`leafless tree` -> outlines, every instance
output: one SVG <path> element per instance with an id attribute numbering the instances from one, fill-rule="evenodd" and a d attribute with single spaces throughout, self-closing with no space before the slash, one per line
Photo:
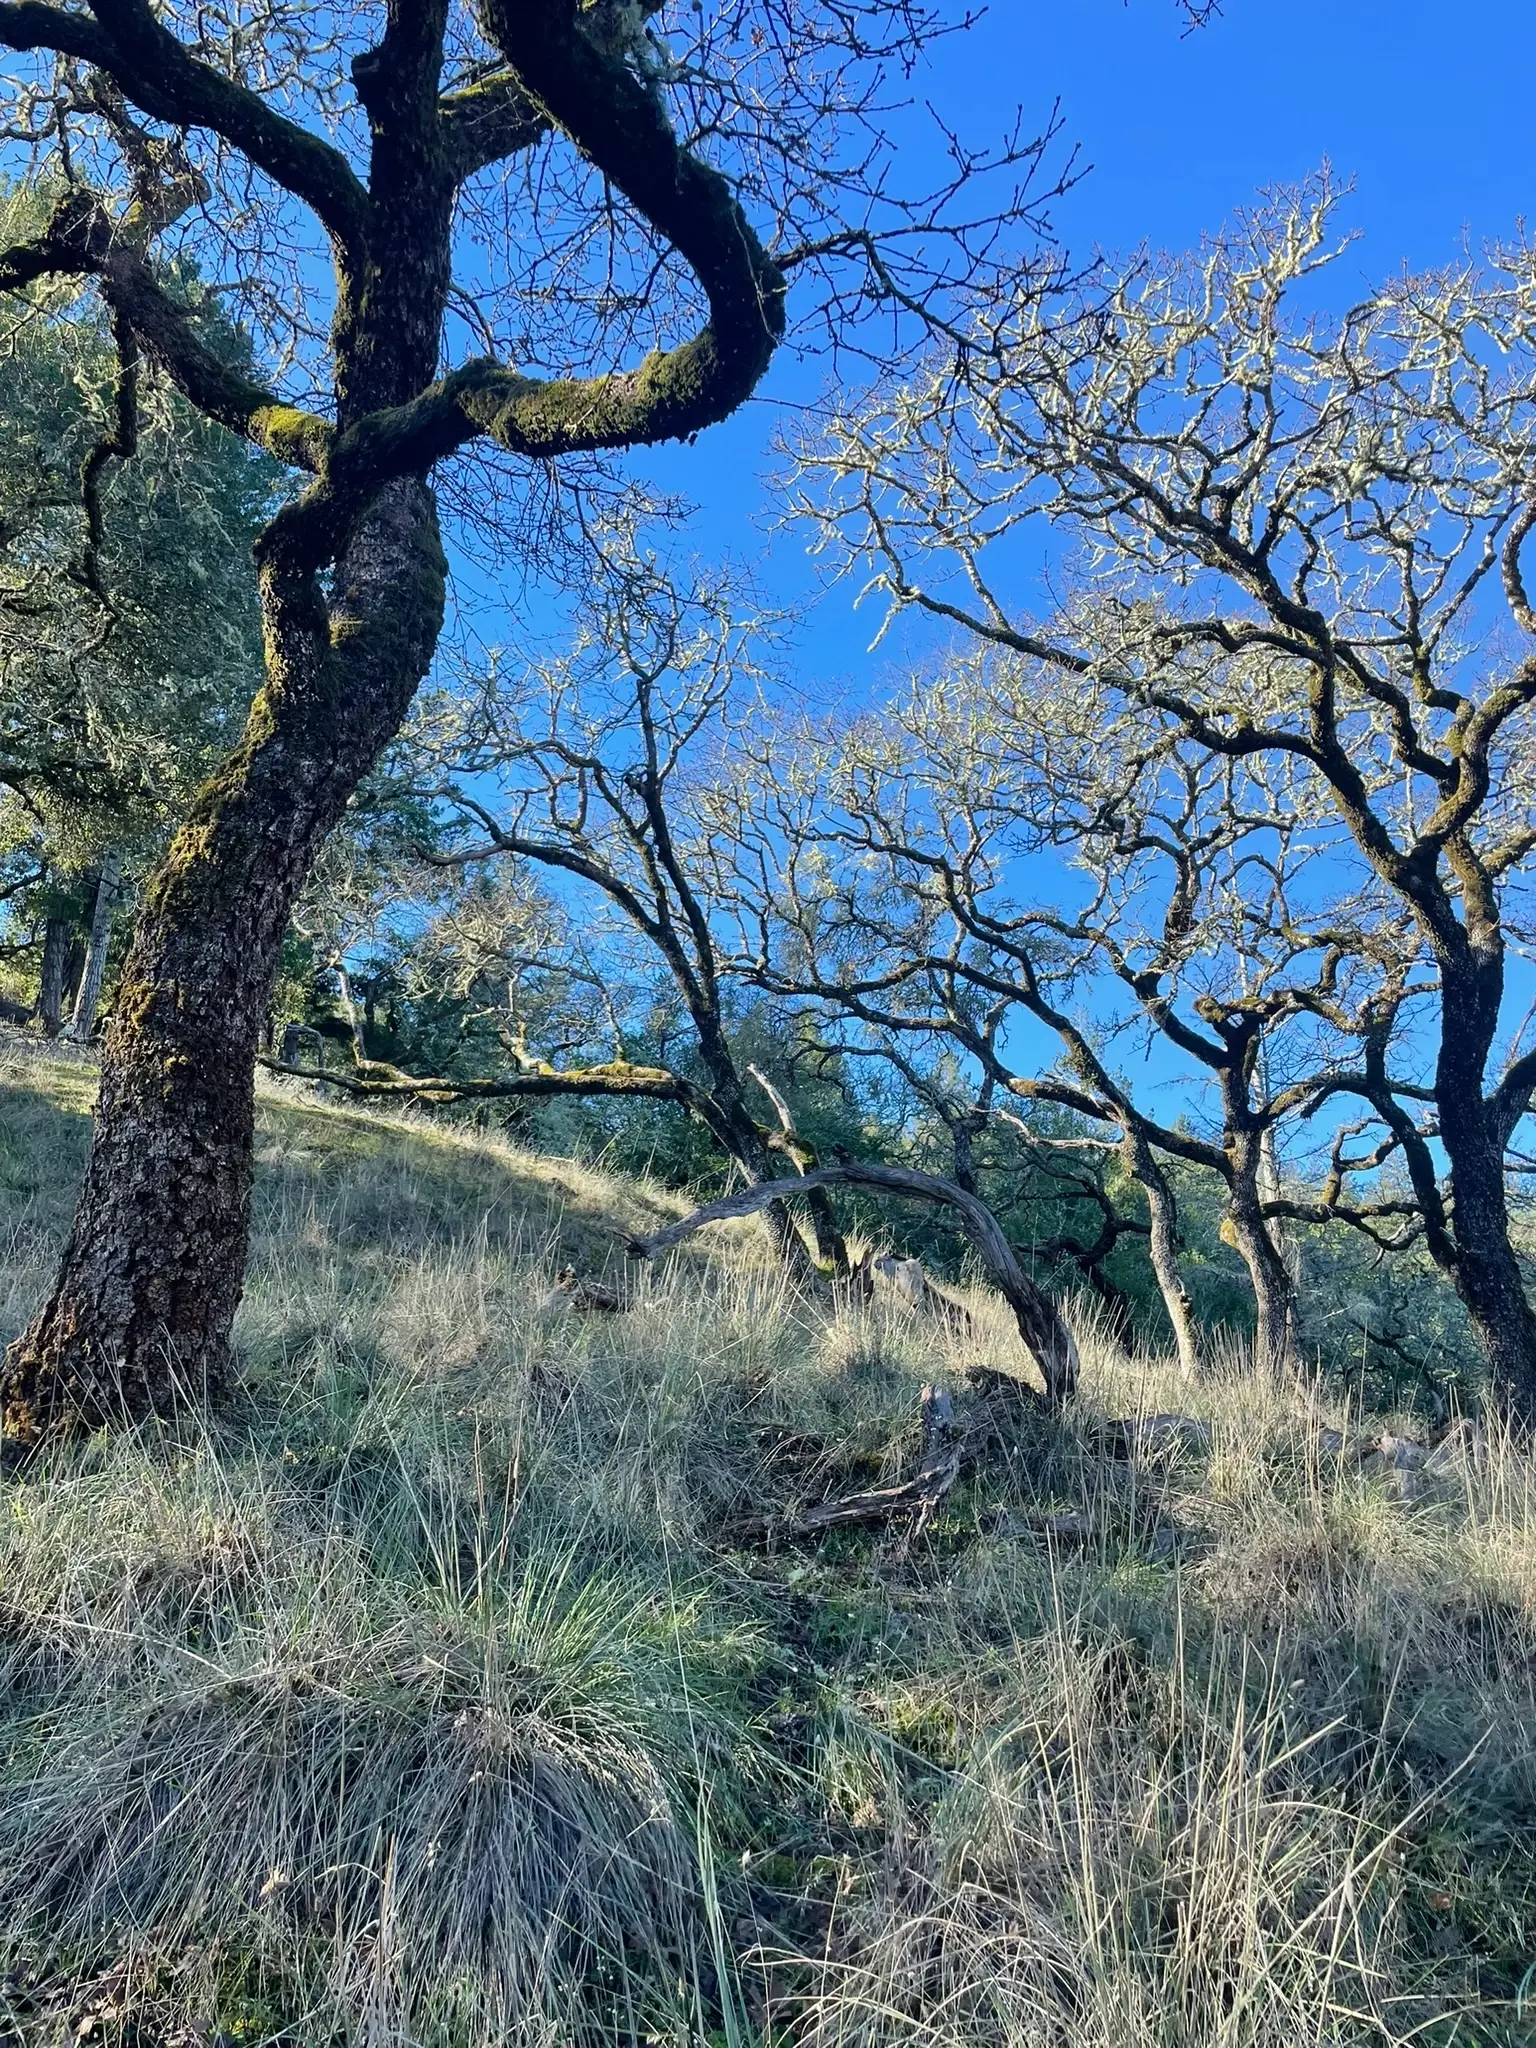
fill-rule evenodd
<path id="1" fill-rule="evenodd" d="M 1276 1359 L 1291 1353 L 1295 1291 L 1276 1229 L 1284 1218 L 1341 1220 L 1396 1249 L 1413 1236 L 1412 1199 L 1347 1190 L 1345 1154 L 1325 1205 L 1280 1188 L 1274 1136 L 1284 1120 L 1315 1114 L 1364 1042 L 1390 1036 L 1406 999 L 1424 991 L 1409 978 L 1413 949 L 1377 905 L 1348 904 L 1310 886 L 1328 848 L 1327 834 L 1251 767 L 1238 773 L 1138 706 L 1119 714 L 1111 697 L 1033 666 L 987 661 L 923 681 L 903 702 L 820 735 L 771 733 L 756 743 L 752 769 L 721 777 L 712 845 L 743 936 L 739 968 L 781 995 L 799 994 L 862 1022 L 880 1054 L 901 1066 L 900 1041 L 960 1049 L 966 1083 L 938 1113 L 955 1134 L 957 1157 L 1009 1100 L 1052 1103 L 1109 1130 L 1149 1205 L 1149 1251 L 1182 1357 L 1194 1363 L 1196 1330 L 1179 1270 L 1177 1214 L 1166 1162 L 1173 1157 L 1216 1175 L 1228 1192 L 1223 1233 L 1243 1257 L 1254 1289 L 1261 1347 Z M 1132 1083 L 1115 1048 L 1134 1028 L 1208 1085 L 1208 1136 L 1194 1123 L 1158 1115 L 1147 1083 Z M 1038 1060 L 1039 1025 L 1055 1038 L 1057 1060 Z"/>
<path id="2" fill-rule="evenodd" d="M 1362 1038 L 1357 1061 L 1328 1079 L 1328 1095 L 1360 1098 L 1409 1174 L 1428 1251 L 1454 1282 L 1482 1343 L 1496 1390 L 1522 1415 L 1536 1414 L 1536 1325 L 1511 1237 L 1507 1181 L 1509 1148 L 1536 1088 L 1536 1052 L 1507 1042 L 1506 969 L 1527 857 L 1533 849 L 1531 707 L 1536 698 L 1536 617 L 1526 595 L 1522 554 L 1536 518 L 1536 263 L 1527 245 L 1392 283 L 1332 319 L 1304 310 L 1313 281 L 1334 255 L 1335 195 L 1322 183 L 1274 199 L 1186 261 L 1143 257 L 1045 305 L 1014 304 L 983 317 L 968 381 L 935 374 L 893 382 L 803 447 L 804 505 L 897 607 L 917 607 L 985 643 L 1153 713 L 1217 761 L 1285 763 L 1339 822 L 1358 891 L 1372 886 L 1412 928 L 1434 984 L 1429 1054 L 1421 1069 L 1396 1070 L 1388 1021 Z M 1041 513 L 1077 551 L 1069 599 L 1039 616 L 1002 588 L 1010 538 Z"/>
<path id="3" fill-rule="evenodd" d="M 575 886 L 574 921 L 603 923 L 608 971 L 628 956 L 636 981 L 661 969 L 687 1014 L 699 1080 L 678 1079 L 678 1095 L 753 1185 L 773 1178 L 784 1155 L 813 1166 L 773 1085 L 744 1067 L 732 1042 L 729 994 L 707 896 L 690 790 L 727 736 L 737 705 L 760 679 L 771 622 L 746 608 L 728 580 L 681 589 L 665 571 L 625 545 L 588 597 L 582 633 L 571 652 L 543 666 L 535 684 L 493 668 L 475 687 L 443 698 L 423 722 L 421 754 L 454 771 L 455 779 L 437 792 L 451 819 L 448 847 L 429 856 L 435 863 L 475 869 L 489 862 L 529 862 Z M 835 1269 L 844 1263 L 841 1239 L 826 1195 L 818 1187 L 809 1201 L 821 1258 Z M 778 1243 L 793 1264 L 803 1257 L 798 1231 L 781 1202 L 767 1210 Z M 613 1015 L 614 1073 L 627 1058 L 622 1022 Z M 771 1112 L 765 1122 L 752 1105 L 755 1094 Z"/>

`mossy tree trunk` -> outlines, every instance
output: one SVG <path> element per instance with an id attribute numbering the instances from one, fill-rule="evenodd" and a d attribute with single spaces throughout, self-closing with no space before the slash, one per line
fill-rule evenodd
<path id="1" fill-rule="evenodd" d="M 343 557 L 328 618 L 310 590 L 271 570 L 264 579 L 268 642 L 267 675 L 240 746 L 203 790 L 146 894 L 107 1041 L 93 1145 L 75 1223 L 51 1297 L 7 1357 L 0 1380 L 7 1434 L 26 1442 L 63 1418 L 92 1427 L 176 1408 L 220 1391 L 228 1378 L 230 1332 L 246 1260 L 251 1174 L 254 1060 L 295 895 L 352 791 L 401 721 L 428 662 L 442 620 L 445 568 L 429 488 L 414 479 L 388 485 Z"/>
<path id="2" fill-rule="evenodd" d="M 136 203 L 126 213 L 82 185 L 64 193 L 39 236 L 0 252 L 0 291 L 58 276 L 94 278 L 117 324 L 202 413 L 310 476 L 306 489 L 277 515 L 258 547 L 266 671 L 240 746 L 204 788 L 145 896 L 106 1047 L 93 1147 L 72 1234 L 51 1297 L 0 1366 L 0 1415 L 7 1435 L 30 1441 L 57 1424 L 105 1424 L 202 1400 L 226 1383 L 248 1231 L 255 1059 L 292 905 L 328 831 L 406 713 L 441 631 L 447 573 L 427 480 L 436 462 L 483 436 L 517 458 L 539 460 L 690 436 L 734 411 L 758 384 L 784 331 L 784 284 L 723 176 L 681 144 L 662 101 L 629 61 L 635 31 L 626 9 L 576 9 L 569 0 L 489 0 L 482 25 L 506 60 L 492 84 L 465 94 L 445 89 L 448 0 L 389 1 L 379 43 L 352 58 L 348 73 L 368 131 L 366 183 L 341 151 L 200 59 L 143 0 L 95 0 L 90 13 L 42 8 L 0 20 L 0 43 L 92 63 L 124 103 L 111 117 L 135 167 Z M 694 271 L 710 314 L 693 336 L 625 371 L 544 381 L 485 358 L 440 378 L 456 192 L 465 179 L 559 130 Z M 325 225 L 337 281 L 331 339 L 332 419 L 295 407 L 209 350 L 149 258 L 152 240 L 203 192 L 128 118 L 129 102 L 161 122 L 210 130 Z M 619 33 L 616 48 L 588 31 L 607 22 Z"/>

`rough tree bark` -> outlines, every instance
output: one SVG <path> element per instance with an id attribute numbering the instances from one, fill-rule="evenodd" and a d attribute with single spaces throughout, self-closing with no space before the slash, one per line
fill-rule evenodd
<path id="1" fill-rule="evenodd" d="M 105 1053 L 92 1152 L 73 1229 L 51 1297 L 0 1367 L 0 1406 L 7 1435 L 29 1442 L 53 1425 L 114 1422 L 216 1393 L 230 1377 L 230 1332 L 246 1256 L 255 1056 L 292 902 L 327 832 L 405 714 L 441 628 L 446 572 L 428 478 L 434 463 L 481 434 L 523 458 L 687 437 L 735 410 L 759 381 L 783 332 L 783 285 L 723 176 L 680 146 L 661 98 L 568 0 L 488 0 L 483 24 L 507 63 L 496 84 L 472 91 L 467 136 L 461 95 L 443 94 L 447 0 L 386 7 L 382 39 L 350 65 L 370 141 L 366 184 L 340 152 L 191 52 L 144 0 L 97 0 L 90 12 L 0 4 L 0 44 L 53 51 L 97 67 L 122 98 L 164 122 L 210 129 L 320 218 L 336 259 L 337 296 L 331 337 L 335 420 L 299 411 L 209 352 L 148 261 L 148 238 L 207 190 L 155 182 L 173 156 L 138 134 L 135 205 L 118 215 L 82 187 L 64 194 L 42 235 L 0 254 L 0 289 L 25 289 L 50 275 L 94 276 L 119 323 L 202 411 L 313 477 L 264 534 L 258 552 L 266 673 L 239 746 L 203 789 L 145 896 Z M 484 359 L 439 379 L 455 195 L 464 176 L 560 128 L 695 271 L 710 317 L 690 339 L 619 374 L 544 382 Z"/>
<path id="2" fill-rule="evenodd" d="M 706 1039 L 703 1054 L 713 1082 L 705 1099 L 703 1119 L 717 1140 L 754 1188 L 774 1180 L 772 1150 L 761 1128 L 747 1108 L 729 1051 L 725 1049 L 722 1057 L 712 1056 Z M 763 1204 L 763 1213 L 778 1256 L 792 1279 L 803 1283 L 815 1278 L 816 1266 L 789 1205 L 781 1198 Z"/>
<path id="3" fill-rule="evenodd" d="M 1479 1335 L 1493 1382 L 1511 1398 L 1511 1406 L 1528 1422 L 1536 1419 L 1536 1327 L 1518 1258 L 1511 1241 L 1502 1148 L 1489 1144 L 1486 1133 L 1460 1132 L 1446 1145 L 1455 1187 L 1457 1258 L 1452 1276 L 1459 1295 Z"/>
<path id="4" fill-rule="evenodd" d="M 823 1270 L 835 1277 L 846 1277 L 850 1264 L 846 1243 L 829 1196 L 823 1186 L 808 1189 L 806 1200 L 815 1238 L 818 1260 Z M 756 1064 L 750 1064 L 747 1070 L 772 1103 L 780 1129 L 769 1145 L 791 1159 L 803 1175 L 818 1163 L 815 1154 L 800 1136 L 788 1101 Z"/>
<path id="5" fill-rule="evenodd" d="M 1296 1301 L 1292 1278 L 1264 1215 L 1262 1194 L 1263 1164 L 1262 1132 L 1233 1111 L 1224 1142 L 1229 1167 L 1228 1208 L 1221 1232 L 1245 1260 L 1256 1305 L 1255 1362 L 1266 1369 L 1280 1368 L 1295 1362 Z"/>
<path id="6" fill-rule="evenodd" d="M 72 929 L 66 919 L 50 918 L 46 921 L 37 1014 L 46 1037 L 56 1038 L 61 1028 L 66 970 Z"/>
<path id="7" fill-rule="evenodd" d="M 52 1296 L 7 1357 L 0 1382 L 9 1434 L 27 1441 L 63 1418 L 96 1426 L 206 1398 L 224 1389 L 247 1246 L 255 1056 L 293 900 L 326 834 L 400 720 L 428 663 L 442 616 L 445 570 L 430 491 L 417 479 L 389 485 L 339 564 L 333 625 L 275 572 L 263 576 L 270 666 L 240 748 L 203 790 L 146 895 L 106 1046 L 95 1138 L 75 1224 Z"/>
<path id="8" fill-rule="evenodd" d="M 1426 1244 L 1452 1280 L 1482 1343 L 1493 1381 L 1526 1422 L 1536 1421 L 1536 1321 L 1511 1235 L 1505 1156 L 1509 1133 L 1502 1103 L 1485 1095 L 1485 1077 L 1502 1007 L 1504 983 L 1502 935 L 1491 918 L 1497 945 L 1461 946 L 1439 951 L 1443 993 L 1443 1023 L 1434 1084 L 1440 1136 L 1451 1171 L 1454 1225 L 1448 1232 L 1439 1202 L 1427 1202 Z M 1430 1191 L 1422 1185 L 1415 1188 L 1424 1203 Z M 1426 1177 L 1422 1167 L 1413 1177 L 1421 1184 Z"/>

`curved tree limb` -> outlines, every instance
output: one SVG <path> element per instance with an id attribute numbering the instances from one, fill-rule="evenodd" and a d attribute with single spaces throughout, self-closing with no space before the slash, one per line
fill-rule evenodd
<path id="1" fill-rule="evenodd" d="M 367 192 L 339 150 L 278 112 L 265 98 L 197 59 L 155 16 L 146 0 L 94 0 L 90 14 L 44 4 L 44 0 L 13 0 L 0 6 L 0 45 L 18 51 L 53 50 L 104 71 L 147 116 L 183 127 L 203 127 L 222 137 L 281 186 L 305 202 L 339 244 L 361 248 L 366 239 L 371 209 Z"/>
<path id="2" fill-rule="evenodd" d="M 757 1064 L 749 1064 L 747 1071 L 767 1096 L 778 1118 L 779 1130 L 767 1137 L 768 1148 L 786 1155 L 803 1175 L 818 1164 L 816 1153 L 800 1136 L 787 1100 Z M 816 1188 L 809 1191 L 807 1203 L 816 1237 L 818 1257 L 826 1268 L 836 1275 L 846 1275 L 851 1267 L 846 1242 L 825 1189 Z"/>
<path id="3" fill-rule="evenodd" d="M 97 199 L 71 193 L 37 243 L 0 258 L 0 288 L 14 288 L 50 274 L 95 274 L 110 301 L 195 405 L 290 463 L 324 475 L 324 485 L 284 515 L 283 535 L 296 563 L 330 560 L 377 489 L 397 476 L 424 475 L 436 462 L 482 434 L 512 453 L 538 459 L 690 436 L 731 413 L 756 387 L 785 331 L 785 280 L 748 221 L 727 178 L 681 145 L 662 105 L 619 56 L 599 47 L 564 0 L 514 8 L 502 1 L 488 20 L 534 117 L 565 132 L 694 271 L 708 302 L 709 318 L 696 334 L 672 349 L 654 350 L 635 368 L 594 377 L 539 380 L 487 359 L 471 361 L 402 404 L 373 409 L 339 434 L 215 361 Z M 192 57 L 141 0 L 101 0 L 93 20 L 26 0 L 0 7 L 0 42 L 23 48 L 56 48 L 102 66 L 121 89 L 158 118 L 210 126 L 312 206 L 342 244 L 351 271 L 365 265 L 372 201 L 340 155 Z M 161 83 L 161 98 L 140 89 L 148 68 Z"/>
<path id="4" fill-rule="evenodd" d="M 555 125 L 546 111 L 534 103 L 515 73 L 500 71 L 443 95 L 438 106 L 441 139 L 456 183 L 462 183 L 480 170 L 508 156 L 530 148 L 552 132 Z"/>
<path id="5" fill-rule="evenodd" d="M 845 1160 L 793 1178 L 764 1183 L 735 1192 L 705 1206 L 649 1238 L 631 1241 L 629 1256 L 648 1259 L 666 1251 L 708 1223 L 751 1214 L 772 1202 L 803 1193 L 814 1187 L 861 1186 L 902 1198 L 944 1204 L 954 1209 L 1012 1311 L 1024 1343 L 1040 1371 L 1051 1406 L 1061 1406 L 1074 1394 L 1080 1369 L 1075 1342 L 1054 1303 L 1025 1275 L 995 1215 L 981 1202 L 953 1182 L 918 1170 Z"/>

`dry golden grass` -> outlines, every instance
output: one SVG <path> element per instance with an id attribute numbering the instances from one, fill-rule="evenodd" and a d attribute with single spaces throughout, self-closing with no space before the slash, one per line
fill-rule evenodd
<path id="1" fill-rule="evenodd" d="M 793 1294 L 748 1226 L 636 1285 L 628 1314 L 580 1317 L 549 1300 L 557 1264 L 615 1272 L 618 1237 L 677 1205 L 669 1197 L 472 1138 L 265 1097 L 252 1280 L 240 1325 L 251 1399 L 213 1426 L 73 1446 L 0 1480 L 0 2041 L 432 2044 L 716 2043 L 729 2048 L 1119 2048 L 1524 2041 L 1536 1960 L 1536 1535 L 1530 1462 L 1497 1434 L 1409 1493 L 1325 1449 L 1359 1423 L 1314 1386 L 1258 1378 L 1235 1356 L 1195 1381 L 1087 1338 L 1086 1397 L 1061 1424 L 1026 1418 L 910 1555 L 878 1532 L 762 1551 L 734 1535 L 745 1518 L 901 1473 L 914 1453 L 920 1385 L 1018 1361 L 1009 1322 L 978 1296 L 978 1333 Z M 45 1284 L 83 1154 L 89 1073 L 29 1058 L 0 1078 L 0 1306 L 9 1335 Z M 1111 1457 L 1102 1419 L 1170 1412 L 1200 1418 L 1210 1445 Z M 1075 1539 L 1035 1533 L 1043 1510 L 1075 1516 Z"/>

